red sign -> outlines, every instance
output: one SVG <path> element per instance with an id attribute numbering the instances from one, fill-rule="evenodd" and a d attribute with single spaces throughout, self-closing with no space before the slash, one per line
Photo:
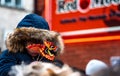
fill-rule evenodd
<path id="1" fill-rule="evenodd" d="M 71 36 L 83 34 L 92 33 L 107 32 L 120 31 L 120 0 L 46 0 L 46 16 L 45 16 L 51 26 L 51 29 L 59 32 L 64 36 Z"/>
<path id="2" fill-rule="evenodd" d="M 79 30 L 91 29 L 98 28 L 109 27 L 114 26 L 118 26 L 120 24 L 118 16 L 119 18 L 120 14 L 120 10 L 119 8 L 120 0 L 114 1 L 116 0 L 107 0 L 109 1 L 105 0 L 48 0 L 50 1 L 46 1 L 51 3 L 49 7 L 47 8 L 49 8 L 49 12 L 48 12 L 50 16 L 49 18 L 51 22 L 51 28 L 52 30 L 56 30 L 60 32 L 74 31 Z M 115 21 L 115 22 L 114 21 L 112 25 L 111 23 L 111 20 Z M 117 22 L 119 24 L 113 24 L 116 23 Z"/>

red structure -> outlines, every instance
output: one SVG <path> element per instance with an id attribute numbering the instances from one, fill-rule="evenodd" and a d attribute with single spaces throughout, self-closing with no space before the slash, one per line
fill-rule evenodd
<path id="1" fill-rule="evenodd" d="M 110 64 L 110 57 L 113 56 L 120 56 L 120 46 L 119 48 L 120 42 L 120 11 L 119 6 L 120 8 L 120 3 L 119 1 L 109 0 L 111 2 L 106 2 L 102 0 L 45 0 L 44 5 L 45 7 L 42 15 L 43 15 L 48 22 L 50 26 L 51 30 L 58 31 L 63 37 L 65 45 L 65 53 L 59 58 L 61 59 L 66 63 L 67 63 L 72 66 L 77 67 L 84 70 L 87 63 L 90 59 L 99 59 L 107 63 L 108 64 Z M 40 2 L 38 2 L 42 0 L 37 0 L 36 5 L 37 3 L 37 10 L 41 8 L 40 6 Z M 41 15 L 38 11 L 37 13 L 40 15 Z"/>

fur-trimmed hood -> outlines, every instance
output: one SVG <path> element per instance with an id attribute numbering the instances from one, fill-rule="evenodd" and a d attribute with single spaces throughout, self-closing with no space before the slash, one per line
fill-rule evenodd
<path id="1" fill-rule="evenodd" d="M 45 39 L 46 40 L 53 42 L 55 46 L 59 47 L 58 48 L 57 52 L 58 54 L 63 52 L 64 45 L 62 39 L 62 38 L 59 33 L 55 32 L 56 31 L 51 31 L 40 29 L 29 27 L 30 28 L 26 27 L 28 28 L 24 27 L 20 27 L 22 28 L 16 28 L 13 32 L 9 34 L 6 40 L 6 46 L 9 51 L 12 52 L 17 53 L 15 52 L 20 52 L 24 51 L 26 44 L 26 43 L 32 41 L 30 42 L 35 42 L 40 43 L 38 42 L 42 43 Z"/>

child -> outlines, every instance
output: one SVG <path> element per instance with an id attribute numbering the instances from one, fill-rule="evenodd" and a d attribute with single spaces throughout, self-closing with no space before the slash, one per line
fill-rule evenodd
<path id="1" fill-rule="evenodd" d="M 28 64 L 35 61 L 40 61 L 54 63 L 56 58 L 63 50 L 63 46 L 62 39 L 59 33 L 53 31 L 49 31 L 49 26 L 45 19 L 40 16 L 39 16 L 35 14 L 30 14 L 26 16 L 25 16 L 17 26 L 17 28 L 12 32 L 14 33 L 9 34 L 6 40 L 6 44 L 7 50 L 3 51 L 3 52 L 0 57 L 0 76 L 8 76 L 8 72 L 9 72 L 12 66 L 21 64 L 21 62 Z"/>

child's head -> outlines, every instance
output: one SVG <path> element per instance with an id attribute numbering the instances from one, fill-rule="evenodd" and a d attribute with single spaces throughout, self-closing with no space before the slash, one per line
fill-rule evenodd
<path id="1" fill-rule="evenodd" d="M 39 49 L 37 50 L 43 54 L 41 55 L 45 57 L 46 55 L 46 58 L 52 58 L 48 56 L 52 55 L 50 56 L 52 56 L 53 52 L 55 56 L 57 56 L 63 52 L 64 45 L 62 39 L 61 35 L 58 33 L 54 31 L 51 31 L 42 29 L 38 29 L 33 27 L 34 28 L 30 27 L 28 28 L 24 27 L 20 27 L 22 28 L 16 28 L 13 33 L 9 34 L 7 38 L 6 43 L 7 47 L 10 52 L 14 52 L 15 53 L 19 51 L 20 52 L 22 52 L 29 49 L 29 47 L 32 47 L 38 45 L 36 46 L 38 47 L 34 47 L 34 49 L 32 48 L 29 51 L 29 52 L 33 50 L 36 51 L 31 53 L 34 53 L 31 55 L 36 56 L 37 54 L 36 50 L 34 50 L 35 49 Z M 52 59 L 54 58 L 53 56 Z"/>

